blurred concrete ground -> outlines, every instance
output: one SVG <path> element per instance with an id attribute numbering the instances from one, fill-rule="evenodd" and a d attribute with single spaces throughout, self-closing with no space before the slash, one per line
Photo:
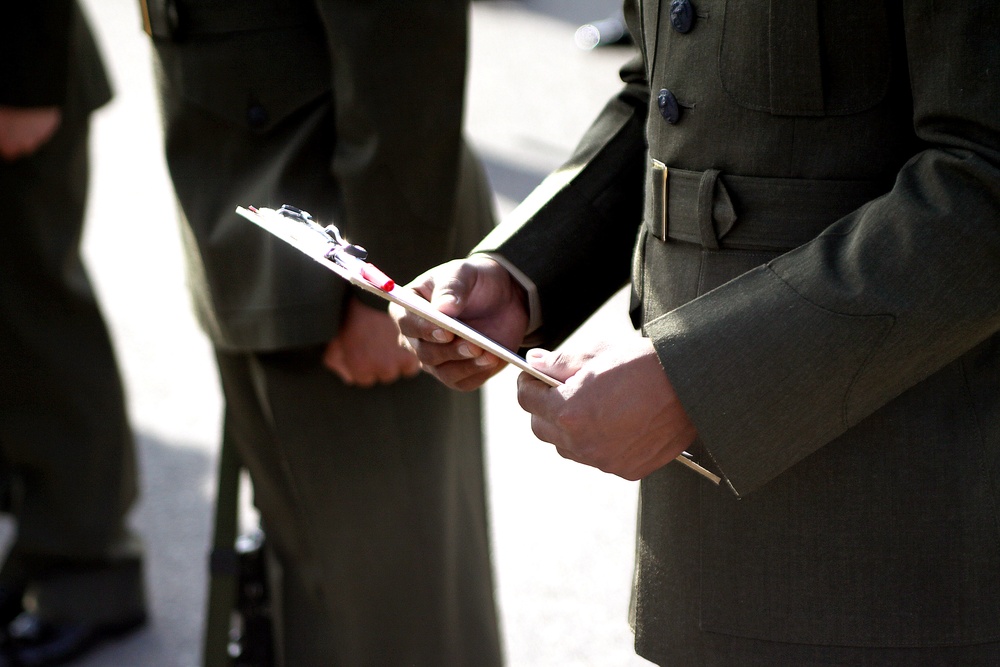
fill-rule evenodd
<path id="1" fill-rule="evenodd" d="M 139 442 L 144 494 L 132 520 L 147 541 L 152 623 L 140 633 L 92 654 L 78 665 L 89 667 L 193 667 L 199 664 L 206 570 L 221 403 L 211 350 L 192 318 L 187 297 L 172 195 L 163 162 L 149 51 L 135 0 L 84 0 L 100 39 L 116 86 L 116 99 L 96 116 L 93 139 L 93 171 L 85 253 L 112 329 L 128 390 L 130 411 Z M 486 394 L 490 485 L 498 591 L 508 662 L 514 667 L 612 667 L 650 664 L 634 655 L 627 619 L 635 521 L 636 485 L 562 460 L 551 447 L 535 440 L 514 396 L 515 373 L 507 370 L 489 383 Z M 619 85 L 617 70 L 631 52 L 620 46 L 581 52 L 572 42 L 577 25 L 614 14 L 619 0 L 489 0 L 474 3 L 467 131 L 487 164 L 501 213 L 507 212 L 568 155 L 585 127 Z M 631 335 L 621 295 L 578 335 Z"/>

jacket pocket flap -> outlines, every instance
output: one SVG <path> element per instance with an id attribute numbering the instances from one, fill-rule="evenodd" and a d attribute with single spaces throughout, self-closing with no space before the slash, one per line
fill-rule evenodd
<path id="1" fill-rule="evenodd" d="M 270 31 L 244 31 L 221 37 L 157 45 L 161 77 L 185 99 L 231 123 L 259 131 L 268 130 L 296 111 L 314 100 L 330 93 L 331 87 L 327 54 L 321 36 L 301 28 L 292 28 Z M 316 62 L 324 63 L 324 67 L 317 67 Z"/>

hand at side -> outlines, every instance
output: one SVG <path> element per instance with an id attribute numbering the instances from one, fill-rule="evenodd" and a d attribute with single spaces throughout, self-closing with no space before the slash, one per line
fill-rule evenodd
<path id="1" fill-rule="evenodd" d="M 327 345 L 323 358 L 324 364 L 347 384 L 369 387 L 379 383 L 388 384 L 403 378 L 417 375 L 420 370 L 420 363 L 412 352 L 399 344 L 397 328 L 388 314 L 365 305 L 356 298 L 351 298 L 347 306 L 345 317 L 337 336 Z"/>
<path id="2" fill-rule="evenodd" d="M 31 107 L 25 108 L 0 105 L 0 157 L 6 161 L 12 161 L 30 155 L 36 151 L 54 135 L 61 122 L 61 110 L 57 107 Z"/>

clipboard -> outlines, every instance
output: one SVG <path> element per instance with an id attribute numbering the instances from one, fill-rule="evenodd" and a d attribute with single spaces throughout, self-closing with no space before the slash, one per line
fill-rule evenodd
<path id="1" fill-rule="evenodd" d="M 561 382 L 530 366 L 524 358 L 464 323 L 437 310 L 428 302 L 412 291 L 397 285 L 374 266 L 364 261 L 339 263 L 329 257 L 331 246 L 337 243 L 319 225 L 284 215 L 272 209 L 237 207 L 236 212 L 267 231 L 288 243 L 355 286 L 398 305 L 419 316 L 493 354 L 501 359 L 551 386 L 560 386 Z"/>
<path id="2" fill-rule="evenodd" d="M 236 213 L 289 244 L 350 283 L 381 298 L 394 303 L 481 348 L 552 387 L 562 386 L 562 382 L 529 365 L 524 358 L 464 323 L 437 310 L 427 301 L 411 290 L 399 286 L 389 277 L 367 261 L 367 254 L 364 249 L 346 242 L 333 225 L 321 226 L 312 220 L 312 215 L 293 206 L 285 205 L 278 209 L 237 206 Z M 717 485 L 722 481 L 720 477 L 695 462 L 692 455 L 686 451 L 674 459 Z"/>

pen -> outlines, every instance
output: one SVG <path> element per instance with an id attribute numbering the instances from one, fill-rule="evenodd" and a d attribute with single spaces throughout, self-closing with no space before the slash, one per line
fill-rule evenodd
<path id="1" fill-rule="evenodd" d="M 366 280 L 383 291 L 390 292 L 394 288 L 395 284 L 391 278 L 372 264 L 350 254 L 341 247 L 335 246 L 327 252 L 326 257 L 349 270 L 354 270 Z"/>
<path id="2" fill-rule="evenodd" d="M 299 222 L 313 230 L 332 246 L 324 255 L 327 259 L 336 263 L 348 270 L 354 272 L 376 287 L 385 292 L 390 292 L 395 286 L 394 281 L 383 272 L 372 264 L 366 261 L 368 252 L 362 247 L 349 243 L 343 238 L 335 225 L 328 225 L 324 227 L 316 223 L 310 213 L 292 205 L 284 204 L 276 211 L 279 215 Z M 258 209 L 252 206 L 248 209 L 254 213 L 259 213 Z"/>
<path id="3" fill-rule="evenodd" d="M 361 268 L 361 276 L 382 290 L 387 292 L 392 291 L 395 285 L 394 281 L 372 264 L 365 262 Z"/>

